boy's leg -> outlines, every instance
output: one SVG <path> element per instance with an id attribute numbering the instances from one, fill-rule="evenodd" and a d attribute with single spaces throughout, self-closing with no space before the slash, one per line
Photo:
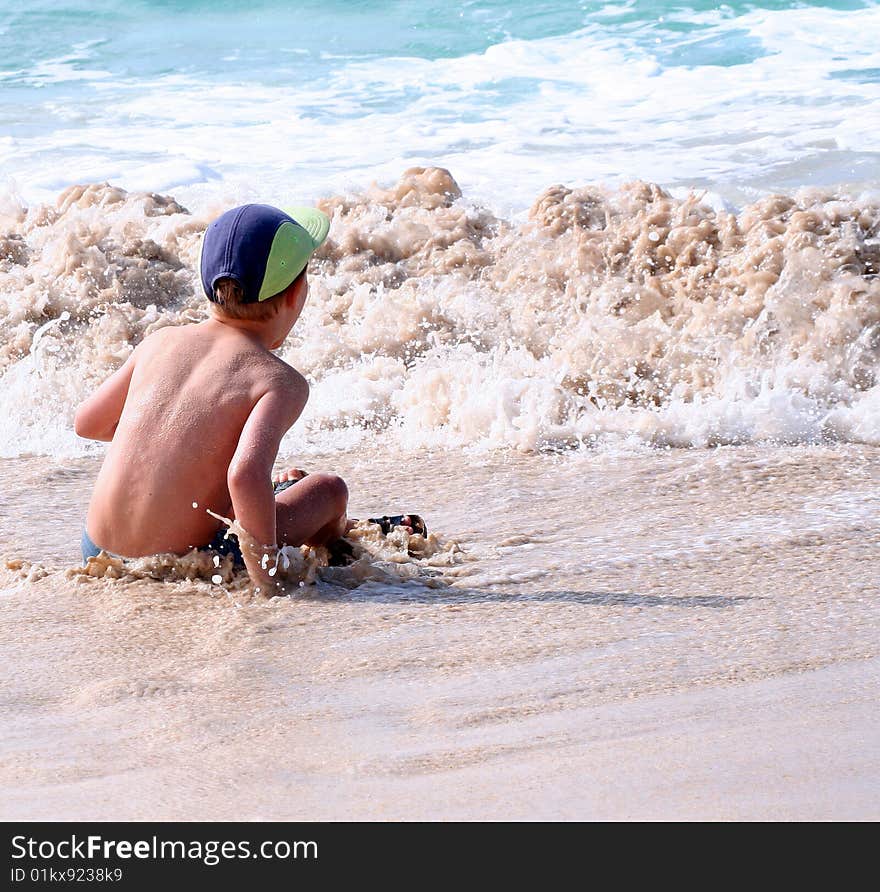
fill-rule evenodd
<path id="1" fill-rule="evenodd" d="M 343 479 L 335 475 L 325 474 L 309 474 L 276 496 L 276 514 L 277 534 L 279 545 L 323 545 L 344 535 L 347 530 L 346 512 L 348 503 L 348 489 Z"/>

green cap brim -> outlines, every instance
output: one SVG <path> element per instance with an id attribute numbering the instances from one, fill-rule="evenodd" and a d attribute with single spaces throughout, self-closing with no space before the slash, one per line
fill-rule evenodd
<path id="1" fill-rule="evenodd" d="M 313 237 L 315 250 L 325 241 L 330 227 L 330 219 L 324 212 L 312 207 L 298 207 L 283 208 L 283 210 L 305 229 Z"/>
<path id="2" fill-rule="evenodd" d="M 326 214 L 314 208 L 298 207 L 284 210 L 298 225 L 286 222 L 279 226 L 272 243 L 266 266 L 265 273 L 258 297 L 259 301 L 267 300 L 287 288 L 306 267 L 312 254 L 326 239 L 330 226 L 330 219 Z"/>

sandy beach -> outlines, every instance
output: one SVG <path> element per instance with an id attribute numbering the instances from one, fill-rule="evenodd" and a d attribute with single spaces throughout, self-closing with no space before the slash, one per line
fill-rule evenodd
<path id="1" fill-rule="evenodd" d="M 442 586 L 368 583 L 352 590 L 323 581 L 293 598 L 238 606 L 211 583 L 67 578 L 95 461 L 10 460 L 0 465 L 4 492 L 15 492 L 1 548 L 39 563 L 2 575 L 3 649 L 7 656 L 1 772 L 6 815 L 22 818 L 161 819 L 877 819 L 880 787 L 876 573 L 871 569 L 880 539 L 875 485 L 880 451 L 842 446 L 529 456 L 387 455 L 333 456 L 333 469 L 345 475 L 357 468 L 353 505 L 364 510 L 412 501 L 411 479 L 418 479 L 419 507 L 463 552 Z"/>

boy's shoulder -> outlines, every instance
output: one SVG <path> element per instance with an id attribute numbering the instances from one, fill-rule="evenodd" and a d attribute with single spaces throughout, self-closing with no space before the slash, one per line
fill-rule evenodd
<path id="1" fill-rule="evenodd" d="M 261 394 L 274 393 L 284 396 L 295 402 L 306 403 L 309 393 L 309 386 L 306 378 L 295 368 L 267 348 L 258 348 L 251 358 L 258 361 L 250 363 L 249 370 L 253 381 Z"/>
<path id="2" fill-rule="evenodd" d="M 305 387 L 308 390 L 308 384 L 306 379 L 298 370 L 282 359 L 269 351 L 266 351 L 265 355 L 266 359 L 266 374 L 274 381 L 283 386 Z"/>
<path id="3" fill-rule="evenodd" d="M 261 406 L 272 415 L 275 424 L 280 424 L 284 430 L 291 425 L 302 412 L 309 399 L 309 386 L 305 377 L 297 370 L 273 354 L 267 351 L 268 362 L 259 369 L 252 370 L 250 397 L 253 412 Z"/>

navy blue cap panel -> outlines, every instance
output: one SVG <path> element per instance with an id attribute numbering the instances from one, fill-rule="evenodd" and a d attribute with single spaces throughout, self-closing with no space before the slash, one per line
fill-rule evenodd
<path id="1" fill-rule="evenodd" d="M 238 282 L 242 289 L 245 303 L 257 303 L 261 289 L 268 259 L 275 234 L 282 222 L 296 222 L 282 211 L 267 205 L 249 204 L 227 211 L 211 224 L 206 231 L 203 241 L 200 268 L 201 281 L 207 297 L 213 299 L 213 287 L 219 279 L 229 277 Z"/>
<path id="2" fill-rule="evenodd" d="M 237 282 L 239 278 L 229 264 L 229 248 L 231 241 L 230 237 L 238 220 L 245 208 L 241 207 L 224 213 L 209 225 L 203 237 L 200 258 L 200 274 L 203 288 L 209 299 L 214 300 L 213 287 L 218 279 L 232 276 Z"/>

